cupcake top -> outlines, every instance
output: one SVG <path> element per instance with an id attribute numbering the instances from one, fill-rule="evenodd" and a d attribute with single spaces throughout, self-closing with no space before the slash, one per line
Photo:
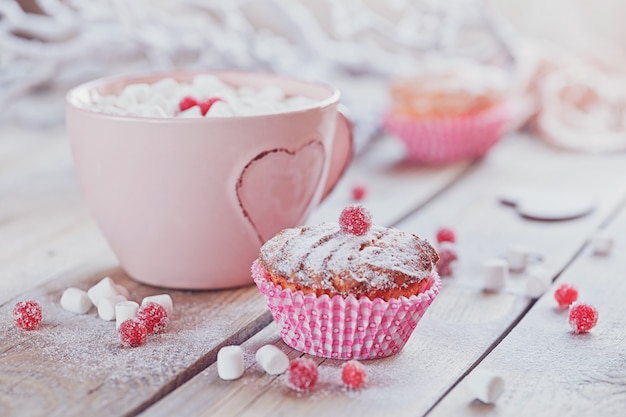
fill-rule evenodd
<path id="1" fill-rule="evenodd" d="M 329 222 L 316 225 L 285 229 L 263 245 L 260 252 L 259 262 L 275 283 L 287 288 L 332 296 L 338 294 L 345 296 L 349 295 L 387 298 L 391 290 L 394 296 L 399 295 L 397 290 L 418 293 L 415 284 L 424 284 L 428 279 L 435 264 L 439 258 L 433 247 L 425 240 L 415 235 L 395 229 L 378 226 L 363 228 L 354 228 L 340 221 L 340 223 Z M 409 297 L 410 293 L 401 293 Z"/>
<path id="2" fill-rule="evenodd" d="M 464 61 L 454 61 L 443 63 L 437 63 L 425 66 L 410 76 L 394 79 L 390 87 L 393 100 L 393 109 L 396 114 L 406 117 L 446 117 L 466 115 L 472 115 L 488 109 L 502 100 L 506 93 L 510 84 L 505 71 L 499 68 L 485 65 L 479 65 Z"/>

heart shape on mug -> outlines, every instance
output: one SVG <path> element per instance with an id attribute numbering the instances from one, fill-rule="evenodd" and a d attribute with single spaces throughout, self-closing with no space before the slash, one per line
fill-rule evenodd
<path id="1" fill-rule="evenodd" d="M 283 148 L 278 148 L 261 152 L 247 163 L 239 177 L 236 187 L 236 192 L 240 207 L 244 215 L 254 229 L 262 244 L 284 228 L 296 226 L 302 222 L 320 182 L 325 160 L 325 151 L 322 143 L 316 140 L 312 140 L 294 151 Z"/>

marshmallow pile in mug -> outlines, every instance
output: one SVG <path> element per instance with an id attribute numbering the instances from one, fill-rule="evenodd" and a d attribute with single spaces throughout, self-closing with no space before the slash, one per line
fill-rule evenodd
<path id="1" fill-rule="evenodd" d="M 212 75 L 196 75 L 190 83 L 179 82 L 173 78 L 164 78 L 152 84 L 143 83 L 129 84 L 119 94 L 109 95 L 101 95 L 92 90 L 89 102 L 83 103 L 84 107 L 91 110 L 114 115 L 122 115 L 146 117 L 181 117 L 185 118 L 204 117 L 221 117 L 268 114 L 296 110 L 308 107 L 316 101 L 305 96 L 286 96 L 283 90 L 275 86 L 268 86 L 257 88 L 247 86 L 237 87 L 229 85 Z"/>

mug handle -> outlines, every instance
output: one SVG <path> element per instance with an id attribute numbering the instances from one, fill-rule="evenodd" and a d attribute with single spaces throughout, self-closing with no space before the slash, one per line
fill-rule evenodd
<path id="1" fill-rule="evenodd" d="M 347 115 L 348 111 L 346 107 L 339 103 L 337 114 L 337 122 L 330 163 L 329 173 L 327 179 L 322 195 L 323 201 L 334 188 L 342 176 L 352 160 L 353 156 L 353 126 Z"/>

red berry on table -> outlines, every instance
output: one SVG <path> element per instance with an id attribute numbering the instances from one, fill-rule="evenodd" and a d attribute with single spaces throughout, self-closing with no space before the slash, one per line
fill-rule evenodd
<path id="1" fill-rule="evenodd" d="M 37 328 L 42 320 L 42 310 L 40 306 L 37 302 L 30 300 L 26 301 L 21 301 L 16 304 L 13 311 L 13 318 L 16 326 L 24 330 L 33 330 Z"/>
<path id="2" fill-rule="evenodd" d="M 145 343 L 148 334 L 147 329 L 143 322 L 134 319 L 130 319 L 123 322 L 122 323 L 119 328 L 118 331 L 121 343 L 125 346 L 132 347 L 136 347 L 141 345 Z"/>
<path id="3" fill-rule="evenodd" d="M 364 184 L 355 184 L 352 188 L 351 193 L 352 191 L 352 199 L 355 201 L 360 201 L 366 196 L 367 190 Z"/>
<path id="4" fill-rule="evenodd" d="M 307 391 L 311 389 L 316 385 L 318 377 L 318 371 L 316 363 L 312 360 L 305 357 L 293 359 L 287 370 L 286 375 L 287 380 L 286 383 L 288 387 L 296 391 L 301 392 Z"/>
<path id="5" fill-rule="evenodd" d="M 355 360 L 351 360 L 344 363 L 342 367 L 342 380 L 345 385 L 349 388 L 356 389 L 362 388 L 366 381 L 366 374 L 365 367 L 359 362 Z"/>
<path id="6" fill-rule="evenodd" d="M 568 317 L 569 323 L 575 333 L 586 333 L 597 324 L 598 316 L 598 312 L 596 308 L 589 304 L 579 303 L 573 303 L 570 308 Z"/>
<path id="7" fill-rule="evenodd" d="M 440 265 L 438 262 L 437 267 L 437 271 L 440 277 L 448 277 L 452 276 L 454 272 L 453 267 L 449 264 L 444 264 Z"/>
<path id="8" fill-rule="evenodd" d="M 147 330 L 148 334 L 153 334 L 161 332 L 166 328 L 168 321 L 168 315 L 166 309 L 160 304 L 153 302 L 149 302 L 139 308 L 136 315 L 137 320 L 143 322 Z"/>
<path id="9" fill-rule="evenodd" d="M 187 97 L 182 98 L 180 102 L 179 103 L 179 107 L 180 111 L 184 111 L 187 110 L 192 107 L 198 105 L 198 104 L 197 100 L 193 97 L 189 96 L 185 96 Z"/>
<path id="10" fill-rule="evenodd" d="M 563 283 L 557 288 L 554 293 L 554 297 L 558 304 L 560 308 L 567 308 L 578 299 L 578 292 L 576 288 L 572 285 Z"/>
<path id="11" fill-rule="evenodd" d="M 458 256 L 456 250 L 455 245 L 449 242 L 444 242 L 437 250 L 439 256 L 439 260 L 436 265 L 439 275 L 443 277 L 450 276 L 453 274 L 453 265 L 456 260 L 457 262 Z"/>
<path id="12" fill-rule="evenodd" d="M 370 212 L 364 206 L 357 204 L 353 204 L 344 208 L 340 215 L 339 222 L 342 231 L 358 236 L 366 234 L 369 230 L 372 224 L 372 218 Z"/>
<path id="13" fill-rule="evenodd" d="M 455 237 L 455 233 L 449 228 L 443 227 L 438 230 L 436 237 L 438 243 L 446 242 L 450 242 L 454 243 L 456 239 Z"/>
<path id="14" fill-rule="evenodd" d="M 214 97 L 206 100 L 202 102 L 199 102 L 198 105 L 200 107 L 201 113 L 204 117 L 206 115 L 214 103 L 219 102 L 217 101 L 222 101 L 222 99 L 218 97 Z"/>

